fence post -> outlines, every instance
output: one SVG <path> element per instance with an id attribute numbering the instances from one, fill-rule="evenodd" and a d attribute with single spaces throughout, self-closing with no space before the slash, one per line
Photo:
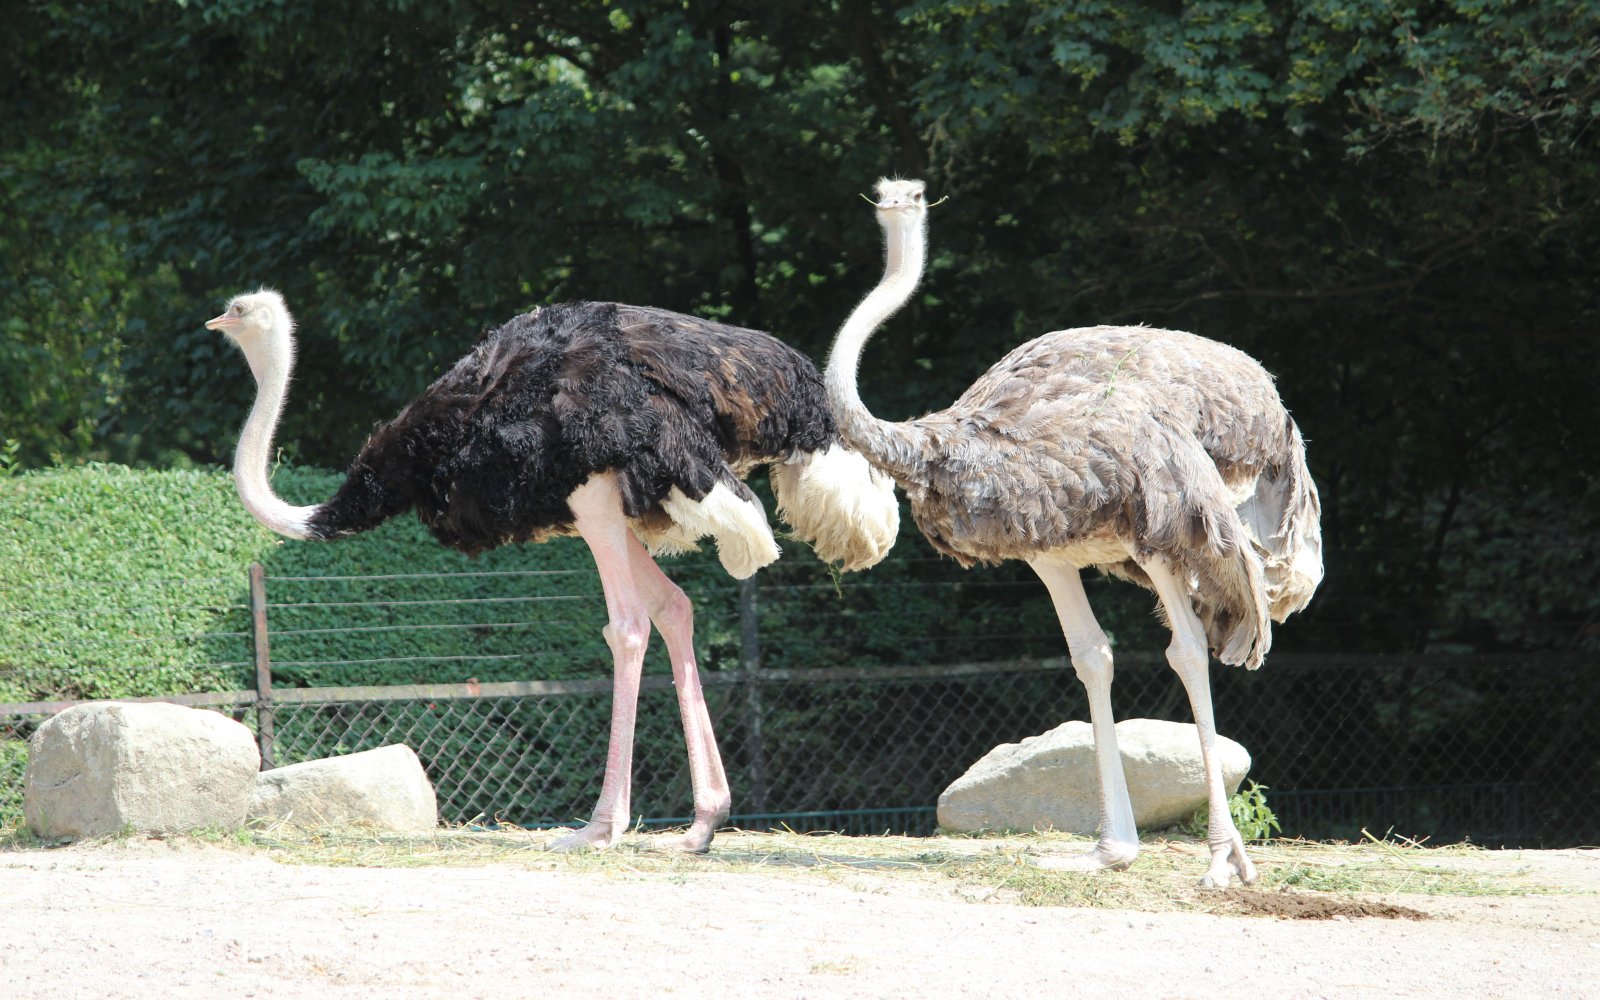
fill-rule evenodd
<path id="1" fill-rule="evenodd" d="M 263 771 L 274 767 L 272 757 L 275 715 L 271 697 L 272 686 L 267 615 L 267 604 L 264 567 L 258 562 L 252 562 L 249 567 L 249 601 L 252 618 L 252 644 L 254 653 L 257 736 Z"/>
<path id="2" fill-rule="evenodd" d="M 750 809 L 758 814 L 768 811 L 763 736 L 764 713 L 760 678 L 761 654 L 756 580 L 753 576 L 739 582 L 740 666 L 745 682 L 745 724 L 747 735 L 745 748 L 748 770 Z"/>

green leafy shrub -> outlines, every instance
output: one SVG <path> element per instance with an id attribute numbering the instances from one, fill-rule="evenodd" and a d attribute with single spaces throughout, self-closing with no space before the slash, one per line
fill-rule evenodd
<path id="1" fill-rule="evenodd" d="M 69 470 L 27 473 L 0 480 L 0 701 L 135 696 L 235 686 L 248 655 L 243 567 L 267 549 L 265 538 L 227 509 L 232 486 L 217 472 L 183 471 L 148 473 L 113 467 L 86 467 Z"/>
<path id="2" fill-rule="evenodd" d="M 0 731 L 0 831 L 18 828 L 22 822 L 22 803 L 27 753 L 27 743 L 22 740 L 6 738 Z"/>
<path id="3" fill-rule="evenodd" d="M 1231 797 L 1228 802 L 1230 814 L 1242 837 L 1247 841 L 1269 839 L 1274 833 L 1281 832 L 1281 827 L 1273 810 L 1268 806 L 1265 794 L 1266 787 L 1252 780 L 1249 784 Z"/>
<path id="4" fill-rule="evenodd" d="M 1229 813 L 1242 838 L 1246 841 L 1264 840 L 1281 831 L 1281 827 L 1275 814 L 1268 804 L 1265 794 L 1267 787 L 1250 780 L 1248 785 L 1232 795 L 1228 801 Z M 1206 837 L 1208 824 L 1207 809 L 1201 808 L 1178 828 L 1187 835 L 1200 838 Z"/>
<path id="5" fill-rule="evenodd" d="M 605 617 L 589 555 L 577 539 L 499 549 L 473 560 L 436 544 L 413 517 L 400 517 L 365 535 L 331 544 L 287 543 L 256 524 L 240 506 L 227 473 L 220 470 L 137 471 L 113 465 L 17 474 L 0 481 L 0 702 L 123 697 L 240 688 L 252 672 L 246 567 L 255 560 L 266 566 L 275 659 L 283 661 L 279 679 L 290 684 L 369 684 L 567 676 L 610 661 L 598 631 Z M 274 479 L 284 496 L 309 501 L 329 495 L 340 477 L 318 470 L 284 469 Z M 333 577 L 463 572 L 539 574 L 439 579 L 339 580 Z M 429 660 L 429 656 L 527 654 L 491 672 L 481 662 Z M 520 628 L 497 627 L 504 606 L 538 609 Z M 353 661 L 347 667 L 295 667 L 309 661 Z M 362 609 L 340 606 L 374 599 L 391 603 Z M 500 604 L 464 604 L 485 597 Z M 435 615 L 418 621 L 418 609 Z"/>

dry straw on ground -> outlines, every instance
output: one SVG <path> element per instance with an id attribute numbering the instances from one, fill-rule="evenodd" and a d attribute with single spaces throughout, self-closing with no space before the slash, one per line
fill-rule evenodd
<path id="1" fill-rule="evenodd" d="M 998 837 L 850 837 L 832 834 L 723 832 L 706 856 L 655 850 L 650 834 L 634 835 L 610 852 L 569 855 L 548 853 L 544 848 L 555 838 L 551 831 L 445 829 L 427 837 L 401 837 L 338 831 L 310 834 L 263 830 L 240 835 L 238 841 L 282 863 L 383 868 L 504 865 L 592 873 L 598 877 L 649 877 L 678 880 L 710 873 L 822 878 L 865 892 L 921 886 L 942 893 L 952 890 L 973 902 L 1321 918 L 1348 916 L 1425 917 L 1417 910 L 1372 901 L 1386 895 L 1459 896 L 1527 895 L 1562 891 L 1513 868 L 1489 874 L 1470 865 L 1451 864 L 1485 853 L 1470 847 L 1431 848 L 1377 841 L 1350 845 L 1278 840 L 1252 847 L 1262 878 L 1255 886 L 1218 893 L 1201 889 L 1196 882 L 1205 868 L 1206 845 L 1192 840 L 1149 838 L 1132 868 L 1121 873 L 1077 874 L 1043 870 L 1028 863 L 1030 854 L 1084 851 L 1087 840 L 1056 834 Z"/>

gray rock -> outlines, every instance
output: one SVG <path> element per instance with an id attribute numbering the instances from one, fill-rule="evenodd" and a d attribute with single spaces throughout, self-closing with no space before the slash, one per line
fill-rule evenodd
<path id="1" fill-rule="evenodd" d="M 31 739 L 24 781 L 24 820 L 37 836 L 79 838 L 129 832 L 171 834 L 210 828 L 233 829 L 242 823 L 261 760 L 252 732 L 243 725 L 217 712 L 164 703 L 95 702 L 67 708 L 43 724 Z"/>
<path id="2" fill-rule="evenodd" d="M 1092 729 L 1088 722 L 1073 721 L 1016 744 L 1001 744 L 982 758 L 940 795 L 937 812 L 940 827 L 952 832 L 1056 830 L 1093 836 L 1099 825 L 1098 786 Z M 1117 738 L 1137 827 L 1157 828 L 1184 820 L 1206 804 L 1206 789 L 1198 735 L 1194 725 L 1132 718 L 1116 724 Z M 1237 742 L 1219 735 L 1215 744 L 1228 794 L 1235 792 L 1252 764 L 1248 751 Z"/>
<path id="3" fill-rule="evenodd" d="M 294 764 L 260 773 L 248 809 L 248 821 L 254 824 L 280 823 L 305 829 L 357 826 L 389 832 L 414 833 L 432 831 L 437 825 L 436 794 L 415 753 L 407 746 L 397 744 L 357 753 Z"/>

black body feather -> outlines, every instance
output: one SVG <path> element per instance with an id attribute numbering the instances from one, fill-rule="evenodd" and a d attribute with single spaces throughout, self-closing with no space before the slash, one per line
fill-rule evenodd
<path id="1" fill-rule="evenodd" d="M 720 481 L 746 498 L 751 494 L 738 476 L 749 465 L 825 448 L 839 439 L 821 378 L 808 358 L 767 334 L 661 310 L 610 303 L 581 302 L 540 308 L 489 331 L 475 348 L 388 423 L 375 430 L 352 463 L 346 481 L 310 520 L 314 538 L 331 539 L 367 530 L 411 507 L 441 543 L 472 554 L 510 542 L 540 539 L 573 530 L 567 496 L 594 473 L 615 471 L 630 518 L 665 518 L 658 503 L 674 487 L 698 501 Z"/>

